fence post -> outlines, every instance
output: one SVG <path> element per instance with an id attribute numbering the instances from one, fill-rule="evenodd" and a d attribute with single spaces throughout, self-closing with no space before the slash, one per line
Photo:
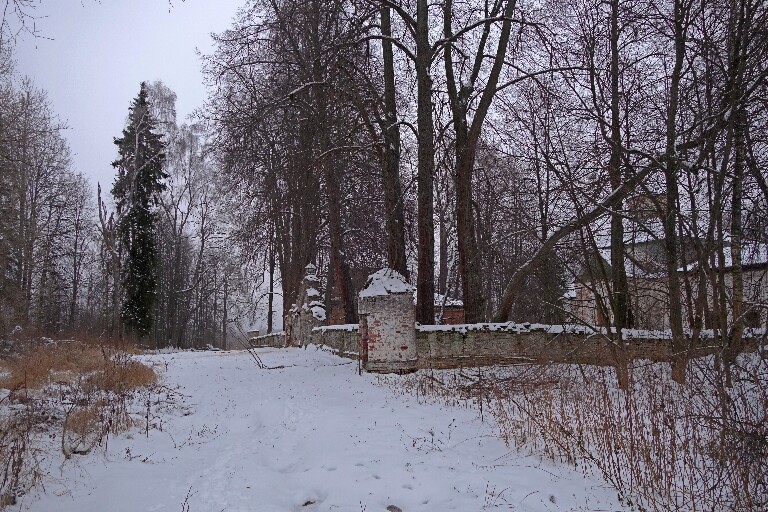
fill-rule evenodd
<path id="1" fill-rule="evenodd" d="M 360 351 L 361 363 L 364 369 L 371 372 L 392 373 L 414 371 L 417 367 L 417 357 L 413 293 L 414 287 L 407 283 L 402 275 L 391 269 L 382 269 L 370 276 L 365 288 L 359 293 L 359 307 L 361 344 Z"/>

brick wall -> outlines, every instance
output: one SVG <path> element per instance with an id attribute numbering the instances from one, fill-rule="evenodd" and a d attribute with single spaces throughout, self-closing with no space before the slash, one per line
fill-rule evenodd
<path id="1" fill-rule="evenodd" d="M 285 332 L 278 332 L 269 334 L 250 338 L 249 343 L 251 347 L 268 347 L 281 348 L 285 346 Z"/>
<path id="2" fill-rule="evenodd" d="M 336 355 L 353 359 L 357 359 L 359 354 L 359 346 L 360 340 L 358 324 L 344 324 L 319 327 L 313 329 L 311 342 L 316 345 L 330 349 Z"/>
<path id="3" fill-rule="evenodd" d="M 412 296 L 410 292 L 375 296 L 361 297 L 359 310 L 363 331 L 366 335 L 362 342 L 368 357 L 363 357 L 363 364 L 367 370 L 384 372 L 406 370 L 413 369 L 417 358 L 412 301 Z"/>
<path id="4" fill-rule="evenodd" d="M 541 364 L 560 363 L 599 365 L 615 365 L 610 339 L 603 333 L 596 333 L 579 326 L 557 326 L 518 324 L 464 324 L 439 326 L 416 326 L 415 331 L 415 340 L 418 358 L 415 364 L 417 368 L 449 368 L 521 363 Z M 630 331 L 627 335 L 623 349 L 627 360 L 644 359 L 655 361 L 671 361 L 673 353 L 671 342 L 666 333 L 659 331 Z M 360 345 L 359 324 L 318 327 L 312 330 L 310 342 L 328 349 L 342 357 L 357 359 Z M 250 339 L 251 346 L 268 347 L 285 347 L 285 333 L 274 333 Z M 759 344 L 766 345 L 765 329 L 747 331 L 747 350 L 754 350 Z M 717 341 L 704 338 L 693 350 L 693 357 L 705 355 L 718 351 Z"/>

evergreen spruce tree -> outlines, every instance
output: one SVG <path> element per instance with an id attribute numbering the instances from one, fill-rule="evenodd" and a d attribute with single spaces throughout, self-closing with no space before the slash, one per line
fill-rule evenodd
<path id="1" fill-rule="evenodd" d="M 165 158 L 163 142 L 160 135 L 155 132 L 155 122 L 151 115 L 146 84 L 142 82 L 139 94 L 130 107 L 128 123 L 120 138 L 115 138 L 114 143 L 118 146 L 119 158 L 111 164 L 118 170 L 112 191 L 118 213 L 117 230 L 125 259 L 122 275 L 123 297 L 121 315 L 124 325 L 137 335 L 143 337 L 150 333 L 154 321 L 153 312 L 156 295 L 157 259 L 154 229 L 158 196 L 165 186 L 162 180 L 168 177 L 163 168 Z"/>

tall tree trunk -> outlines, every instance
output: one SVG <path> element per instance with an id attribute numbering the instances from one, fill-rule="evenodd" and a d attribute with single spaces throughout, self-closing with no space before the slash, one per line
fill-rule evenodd
<path id="1" fill-rule="evenodd" d="M 616 328 L 619 339 L 621 339 L 621 329 L 632 326 L 632 318 L 630 309 L 629 290 L 625 265 L 625 250 L 623 216 L 623 202 L 618 202 L 611 214 L 611 235 L 610 239 L 612 291 L 610 301 L 614 319 L 613 323 Z M 612 189 L 618 188 L 623 181 L 621 158 L 622 152 L 620 98 L 619 41 L 620 35 L 618 23 L 620 0 L 611 0 L 610 40 L 611 116 L 609 179 Z"/>
<path id="2" fill-rule="evenodd" d="M 630 308 L 629 289 L 625 265 L 625 251 L 623 216 L 623 201 L 619 201 L 611 212 L 610 256 L 611 260 L 611 293 L 609 299 L 613 316 L 613 324 L 616 328 L 617 342 L 611 345 L 615 362 L 618 382 L 620 389 L 627 390 L 629 386 L 629 378 L 625 351 L 622 342 L 622 329 L 632 326 L 632 317 Z M 623 181 L 621 158 L 622 154 L 621 143 L 621 124 L 619 100 L 620 89 L 619 84 L 620 75 L 619 64 L 619 41 L 620 35 L 618 22 L 620 0 L 611 0 L 610 31 L 611 129 L 610 140 L 609 179 L 612 189 L 618 188 Z"/>
<path id="3" fill-rule="evenodd" d="M 72 274 L 72 290 L 69 311 L 69 325 L 71 329 L 75 326 L 79 285 L 81 253 L 80 241 L 82 225 L 81 220 L 81 212 L 79 208 L 77 209 L 74 230 Z"/>
<path id="4" fill-rule="evenodd" d="M 678 270 L 680 262 L 679 250 L 680 246 L 677 235 L 677 210 L 679 206 L 678 157 L 676 153 L 677 135 L 676 128 L 681 77 L 685 56 L 685 44 L 686 32 L 684 26 L 685 14 L 681 0 L 674 0 L 674 31 L 675 63 L 671 75 L 666 125 L 666 165 L 665 169 L 666 197 L 663 225 L 665 238 L 666 268 L 668 282 L 670 327 L 672 335 L 675 358 L 673 362 L 672 378 L 679 383 L 683 383 L 685 379 L 685 369 L 687 364 L 685 336 L 682 317 L 682 292 Z"/>
<path id="5" fill-rule="evenodd" d="M 221 348 L 225 350 L 227 349 L 228 327 L 228 292 L 229 294 L 228 285 L 228 278 L 225 268 L 223 287 L 223 294 L 222 317 L 222 341 Z"/>
<path id="6" fill-rule="evenodd" d="M 448 234 L 448 221 L 446 218 L 447 212 L 442 211 L 439 215 L 439 261 L 438 284 L 438 294 L 447 295 L 448 271 L 448 243 L 449 239 Z"/>
<path id="7" fill-rule="evenodd" d="M 312 72 L 312 78 L 314 82 L 315 100 L 320 155 L 320 163 L 325 178 L 328 213 L 328 223 L 333 281 L 328 280 L 328 291 L 333 290 L 341 298 L 345 323 L 358 323 L 356 304 L 354 299 L 350 272 L 344 248 L 342 216 L 341 208 L 343 203 L 339 168 L 331 162 L 330 153 L 332 148 L 331 137 L 331 125 L 334 121 L 330 111 L 327 76 L 334 71 L 324 68 L 321 59 L 322 51 L 319 31 L 319 2 L 313 2 L 312 6 L 317 22 L 312 25 L 312 40 L 314 47 L 314 56 Z M 332 313 L 329 308 L 327 315 Z"/>
<path id="8" fill-rule="evenodd" d="M 492 21 L 487 21 L 480 39 L 471 76 L 468 84 L 457 84 L 454 75 L 451 43 L 444 46 L 444 60 L 455 135 L 455 147 L 456 155 L 455 172 L 456 216 L 459 259 L 459 270 L 461 274 L 466 322 L 472 323 L 484 320 L 486 315 L 486 299 L 483 288 L 482 263 L 477 238 L 473 207 L 472 181 L 477 150 L 482 128 L 494 97 L 507 50 L 511 30 L 512 16 L 516 7 L 516 0 L 506 0 L 503 12 L 504 16 L 491 70 L 489 74 L 470 126 L 469 119 L 470 99 L 480 72 L 482 60 L 487 57 L 485 50 Z M 447 0 L 444 6 L 444 38 L 449 39 L 453 37 L 452 24 L 452 0 Z M 495 8 L 501 9 L 501 2 Z"/>
<path id="9" fill-rule="evenodd" d="M 745 136 L 747 119 L 745 110 L 742 106 L 736 111 L 734 125 L 734 167 L 732 191 L 731 240 L 731 245 L 730 249 L 732 266 L 732 310 L 733 326 L 730 343 L 734 353 L 738 353 L 742 347 L 742 338 L 745 327 L 744 315 L 746 311 L 744 307 L 744 284 L 742 262 L 743 181 L 745 168 L 745 155 L 746 151 Z"/>
<path id="10" fill-rule="evenodd" d="M 275 257 L 274 246 L 274 231 L 270 238 L 270 242 L 268 250 L 269 280 L 268 298 L 267 319 L 267 334 L 272 333 L 273 327 L 274 292 Z"/>
<path id="11" fill-rule="evenodd" d="M 417 0 L 416 51 L 415 67 L 417 78 L 417 116 L 418 168 L 417 172 L 418 248 L 417 305 L 416 320 L 423 325 L 434 325 L 434 227 L 433 180 L 435 168 L 432 86 L 430 71 L 432 56 L 429 39 L 428 0 Z"/>
<path id="12" fill-rule="evenodd" d="M 393 46 L 391 40 L 386 39 L 392 37 L 390 7 L 382 7 L 381 12 L 381 31 L 384 38 L 382 42 L 384 85 L 384 118 L 385 126 L 383 131 L 384 143 L 383 153 L 384 159 L 382 173 L 384 196 L 384 205 L 386 220 L 388 266 L 401 274 L 408 280 L 408 272 L 405 247 L 404 220 L 404 212 L 402 196 L 402 190 L 399 173 L 401 144 L 399 127 L 397 120 L 396 90 L 394 69 Z"/>
<path id="13" fill-rule="evenodd" d="M 751 50 L 749 36 L 754 19 L 751 2 L 743 0 L 732 0 L 729 5 L 731 10 L 728 29 L 728 87 L 727 106 L 730 112 L 729 126 L 732 136 L 734 157 L 733 161 L 730 236 L 731 274 L 732 300 L 731 311 L 733 323 L 731 334 L 724 355 L 726 386 L 731 387 L 731 367 L 742 347 L 742 339 L 744 328 L 744 289 L 742 259 L 743 182 L 745 169 L 746 152 L 747 114 L 745 103 L 745 78 L 748 54 Z"/>

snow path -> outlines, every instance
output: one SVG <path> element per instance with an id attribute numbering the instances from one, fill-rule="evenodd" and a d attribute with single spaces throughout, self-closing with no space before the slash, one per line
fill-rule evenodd
<path id="1" fill-rule="evenodd" d="M 193 352 L 146 356 L 161 372 L 166 385 L 181 385 L 185 401 L 164 414 L 162 431 L 151 431 L 147 440 L 142 432 L 109 440 L 108 454 L 95 454 L 61 466 L 61 460 L 51 461 L 53 482 L 46 483 L 45 494 L 25 498 L 18 509 L 42 511 L 179 511 L 189 491 L 188 512 L 285 511 L 326 511 L 385 512 L 390 504 L 408 511 L 473 511 L 498 508 L 524 511 L 623 510 L 614 497 L 615 493 L 597 480 L 561 466 L 510 451 L 493 434 L 493 425 L 479 420 L 477 410 L 423 403 L 379 384 L 375 375 L 358 376 L 356 363 L 312 349 L 259 349 L 260 358 L 269 366 L 285 365 L 283 369 L 259 370 L 247 352 Z"/>

